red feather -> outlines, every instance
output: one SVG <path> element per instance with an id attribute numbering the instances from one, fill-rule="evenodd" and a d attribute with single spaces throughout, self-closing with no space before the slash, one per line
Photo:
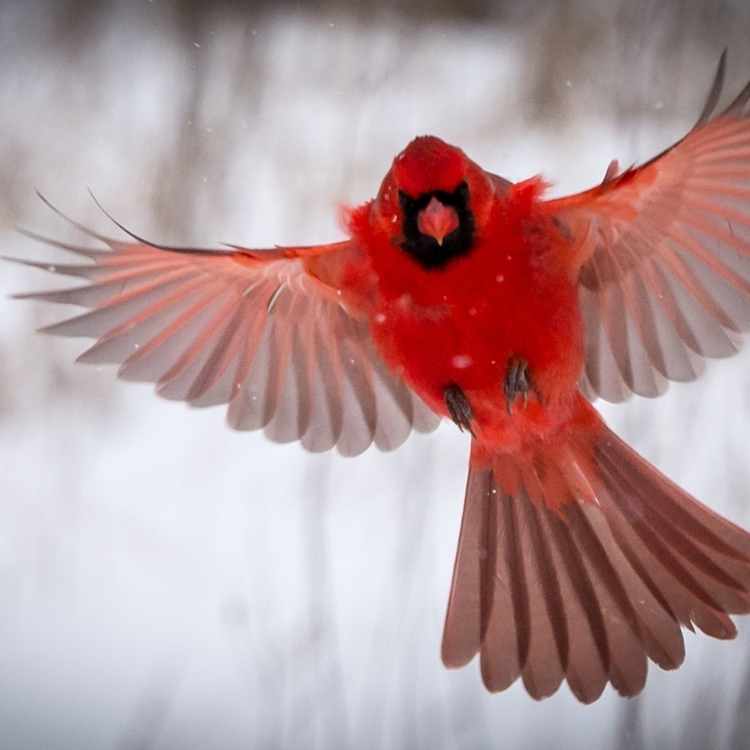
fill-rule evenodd
<path id="1" fill-rule="evenodd" d="M 679 666 L 684 656 L 681 626 L 699 628 L 715 638 L 734 637 L 730 614 L 750 612 L 750 535 L 709 510 L 674 485 L 611 433 L 584 396 L 621 400 L 632 393 L 658 395 L 670 381 L 696 378 L 703 357 L 726 356 L 738 348 L 738 333 L 750 329 L 750 123 L 746 111 L 750 86 L 723 113 L 713 116 L 724 68 L 724 57 L 699 123 L 684 139 L 645 165 L 619 173 L 613 161 L 600 185 L 579 195 L 544 202 L 545 183 L 537 177 L 515 185 L 481 168 L 458 149 L 428 135 L 416 139 L 396 157 L 374 200 L 347 213 L 348 241 L 312 247 L 212 251 L 160 247 L 136 237 L 130 244 L 91 234 L 110 251 L 58 245 L 88 259 L 88 264 L 49 266 L 51 271 L 84 278 L 89 285 L 25 296 L 91 308 L 86 313 L 48 328 L 50 332 L 99 339 L 80 359 L 119 363 L 122 377 L 156 382 L 160 394 L 200 406 L 226 402 L 230 426 L 240 429 L 263 429 L 274 441 L 300 440 L 307 449 L 357 454 L 373 443 L 386 451 L 400 445 L 412 430 L 429 431 L 446 415 L 473 435 L 463 520 L 443 641 L 443 662 L 461 667 L 478 654 L 487 689 L 503 690 L 520 677 L 534 698 L 549 696 L 565 680 L 581 702 L 595 701 L 609 681 L 622 695 L 636 695 L 644 686 L 648 658 L 667 670 Z"/>

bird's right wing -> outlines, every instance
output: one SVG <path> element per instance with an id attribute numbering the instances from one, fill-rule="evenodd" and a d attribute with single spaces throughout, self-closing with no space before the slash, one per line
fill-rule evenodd
<path id="1" fill-rule="evenodd" d="M 336 446 L 343 455 L 357 455 L 374 442 L 381 450 L 395 449 L 413 430 L 425 432 L 434 429 L 440 420 L 381 360 L 373 344 L 367 316 L 357 309 L 357 300 L 335 285 L 342 268 L 359 253 L 352 241 L 305 248 L 202 250 L 160 247 L 132 235 L 136 242 L 124 242 L 87 232 L 108 246 L 107 250 L 90 249 L 35 237 L 89 259 L 86 264 L 59 264 L 20 260 L 24 264 L 89 281 L 85 286 L 15 296 L 87 307 L 89 311 L 43 329 L 48 333 L 96 338 L 96 343 L 78 358 L 83 362 L 120 364 L 118 375 L 127 380 L 156 382 L 159 395 L 199 406 L 228 403 L 228 424 L 239 430 L 263 429 L 268 438 L 282 443 L 299 439 L 310 451 L 323 451 Z"/>

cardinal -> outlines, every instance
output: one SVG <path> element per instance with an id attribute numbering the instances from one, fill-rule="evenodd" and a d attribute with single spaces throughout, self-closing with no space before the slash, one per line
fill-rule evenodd
<path id="1" fill-rule="evenodd" d="M 625 697 L 643 689 L 649 659 L 664 669 L 678 668 L 684 657 L 683 627 L 726 640 L 737 634 L 730 615 L 750 612 L 750 536 L 681 490 L 609 430 L 591 403 L 598 397 L 618 403 L 633 394 L 656 397 L 673 381 L 693 381 L 706 359 L 733 354 L 750 322 L 750 85 L 717 114 L 725 69 L 723 54 L 702 115 L 687 136 L 645 164 L 621 171 L 614 161 L 601 184 L 580 194 L 545 200 L 546 183 L 538 176 L 515 184 L 479 167 L 461 150 L 433 136 L 418 136 L 396 156 L 374 199 L 345 213 L 346 241 L 305 247 L 194 249 L 158 245 L 127 231 L 128 242 L 84 230 L 107 249 L 73 245 L 31 235 L 85 258 L 78 264 L 23 263 L 87 280 L 84 286 L 17 296 L 87 307 L 87 312 L 43 329 L 50 333 L 97 339 L 78 359 L 90 363 L 118 363 L 122 379 L 155 382 L 160 395 L 199 406 L 228 404 L 228 425 L 239 430 L 262 430 L 275 442 L 300 441 L 307 450 L 356 455 L 372 444 L 392 451 L 414 431 L 427 433 L 446 417 L 472 437 L 466 496 L 442 645 L 444 665 L 461 668 L 478 655 L 482 678 L 489 691 L 502 691 L 519 679 L 536 700 L 554 694 L 564 680 L 579 701 L 593 703 L 608 684 Z"/>

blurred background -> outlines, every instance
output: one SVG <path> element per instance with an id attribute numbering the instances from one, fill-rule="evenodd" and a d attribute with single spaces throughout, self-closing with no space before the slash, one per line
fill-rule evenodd
<path id="1" fill-rule="evenodd" d="M 729 644 L 686 633 L 688 660 L 678 673 L 652 667 L 644 694 L 626 702 L 609 689 L 595 706 L 581 707 L 564 686 L 554 698 L 535 704 L 519 684 L 495 697 L 484 692 L 476 664 L 452 673 L 440 665 L 439 646 L 461 508 L 469 443 L 449 424 L 387 456 L 372 449 L 357 459 L 310 453 L 224 428 L 222 409 L 194 410 L 156 398 L 149 386 L 117 383 L 111 369 L 71 364 L 86 342 L 37 336 L 33 329 L 66 316 L 60 307 L 2 299 L 0 314 L 0 747 L 16 749 L 327 748 L 575 748 L 750 748 L 750 622 L 740 618 L 738 641 Z M 516 181 L 542 171 L 558 195 L 599 182 L 610 159 L 641 162 L 682 136 L 698 116 L 722 48 L 729 47 L 727 97 L 750 79 L 750 6 L 745 0 L 706 2 L 417 0 L 413 2 L 265 2 L 0 0 L 0 236 L 3 254 L 57 261 L 63 256 L 14 232 L 18 224 L 61 239 L 81 239 L 33 195 L 36 187 L 67 213 L 100 231 L 116 231 L 91 202 L 88 186 L 121 222 L 157 242 L 214 246 L 219 241 L 258 245 L 324 242 L 341 238 L 335 209 L 373 196 L 394 154 L 416 134 L 433 133 L 461 146 L 475 161 Z M 736 522 L 750 524 L 748 447 L 750 407 L 750 354 L 711 364 L 699 384 L 672 387 L 665 397 L 602 408 L 614 429 L 674 479 Z M 4 265 L 0 270 L 2 294 L 61 285 L 41 272 Z"/>

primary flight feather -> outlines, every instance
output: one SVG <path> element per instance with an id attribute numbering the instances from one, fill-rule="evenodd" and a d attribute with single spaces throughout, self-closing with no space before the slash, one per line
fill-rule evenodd
<path id="1" fill-rule="evenodd" d="M 413 430 L 428 432 L 445 416 L 471 434 L 470 474 L 441 651 L 446 666 L 461 667 L 478 654 L 484 684 L 495 692 L 520 679 L 535 699 L 554 694 L 564 679 L 580 701 L 594 702 L 609 682 L 621 695 L 637 695 L 646 680 L 647 658 L 670 670 L 685 658 L 681 625 L 724 639 L 737 633 L 729 615 L 750 612 L 750 535 L 691 498 L 608 430 L 589 400 L 659 395 L 670 380 L 692 380 L 700 373 L 703 358 L 731 355 L 750 323 L 750 85 L 726 110 L 714 115 L 724 74 L 723 56 L 703 114 L 685 138 L 646 164 L 620 173 L 614 161 L 600 186 L 567 198 L 543 200 L 545 185 L 539 177 L 515 184 L 483 170 L 459 149 L 429 135 L 414 139 L 395 159 L 374 199 L 347 213 L 348 240 L 323 246 L 212 251 L 158 246 L 134 236 L 129 243 L 88 232 L 109 247 L 101 251 L 45 240 L 89 260 L 72 266 L 20 261 L 89 281 L 85 286 L 18 296 L 83 306 L 89 311 L 44 329 L 51 333 L 97 338 L 81 361 L 118 364 L 123 379 L 154 381 L 161 395 L 200 406 L 227 403 L 229 424 L 236 429 L 262 429 L 274 441 L 300 440 L 308 450 L 357 455 L 373 443 L 385 451 L 398 447 Z"/>

